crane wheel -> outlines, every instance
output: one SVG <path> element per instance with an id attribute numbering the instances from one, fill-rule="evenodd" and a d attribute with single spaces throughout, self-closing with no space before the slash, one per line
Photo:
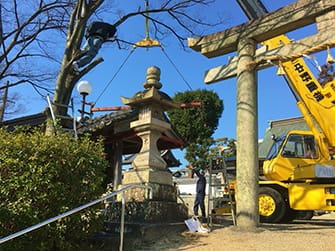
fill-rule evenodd
<path id="1" fill-rule="evenodd" d="M 282 219 L 285 214 L 286 210 L 286 205 L 283 196 L 276 190 L 272 188 L 268 187 L 260 187 L 259 190 L 259 208 L 260 220 L 261 222 L 270 223 L 276 223 L 281 222 Z"/>

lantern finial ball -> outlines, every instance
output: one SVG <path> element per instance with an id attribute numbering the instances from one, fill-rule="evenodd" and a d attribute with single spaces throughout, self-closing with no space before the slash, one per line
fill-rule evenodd
<path id="1" fill-rule="evenodd" d="M 90 83 L 88 82 L 90 81 L 83 80 L 79 82 L 77 86 L 77 91 L 82 95 L 89 95 L 92 91 L 92 87 Z"/>

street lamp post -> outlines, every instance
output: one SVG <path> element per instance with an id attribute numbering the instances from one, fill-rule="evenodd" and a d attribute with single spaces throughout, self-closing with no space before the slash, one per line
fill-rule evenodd
<path id="1" fill-rule="evenodd" d="M 86 96 L 90 94 L 92 90 L 91 84 L 87 81 L 85 80 L 83 80 L 79 82 L 77 86 L 77 90 L 82 96 L 82 108 L 80 112 L 81 112 L 81 121 L 83 121 L 85 114 L 85 108 L 86 100 Z"/>

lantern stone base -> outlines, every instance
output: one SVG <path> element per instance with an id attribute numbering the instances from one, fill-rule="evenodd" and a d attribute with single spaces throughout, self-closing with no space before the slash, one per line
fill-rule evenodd
<path id="1" fill-rule="evenodd" d="M 150 186 L 152 189 L 152 196 L 151 200 L 156 201 L 176 202 L 177 200 L 177 189 L 175 186 L 158 184 L 156 183 L 143 183 L 142 184 Z M 144 202 L 142 201 L 150 200 L 150 196 L 149 190 L 144 188 L 138 187 L 134 187 L 134 188 L 124 191 L 125 200 L 126 202 L 131 201 Z M 121 194 L 118 194 L 117 199 L 117 201 L 121 201 Z M 122 185 L 118 188 L 120 189 L 124 186 Z M 142 183 L 137 183 L 137 184 L 141 184 Z"/>
<path id="2" fill-rule="evenodd" d="M 124 175 L 122 185 L 120 185 L 118 189 L 128 185 L 135 184 L 142 184 L 149 185 L 152 189 L 152 196 L 151 200 L 156 201 L 162 201 L 177 202 L 177 187 L 172 184 L 172 175 L 168 170 L 159 168 L 150 168 L 143 168 L 131 169 L 125 172 Z M 126 202 L 127 201 L 142 201 L 149 200 L 149 193 L 148 189 L 140 188 L 134 188 L 128 190 L 124 192 Z M 120 201 L 121 195 L 120 193 L 116 200 Z"/>
<path id="3" fill-rule="evenodd" d="M 184 222 L 188 217 L 188 210 L 186 205 L 177 202 L 155 201 L 145 201 L 139 202 L 131 201 L 125 203 L 124 230 L 129 239 L 129 233 L 133 236 L 137 236 L 137 239 L 149 238 L 147 236 L 158 236 L 150 234 L 152 231 L 161 233 L 170 228 L 177 228 L 184 231 L 186 230 L 186 226 Z M 111 202 L 106 209 L 106 219 L 104 223 L 104 231 L 111 234 L 119 235 L 121 221 L 122 207 L 121 202 Z"/>
<path id="4" fill-rule="evenodd" d="M 125 223 L 124 235 L 123 250 L 138 250 L 142 246 L 147 246 L 148 243 L 156 242 L 158 240 L 164 238 L 169 238 L 173 232 L 173 234 L 180 233 L 181 236 L 183 232 L 187 231 L 187 227 L 183 221 L 178 223 L 174 223 L 142 224 L 129 224 Z M 115 247 L 111 250 L 119 250 L 118 248 L 120 245 L 120 223 L 113 223 L 105 222 L 105 231 L 99 233 L 98 238 L 95 238 L 95 243 L 97 243 L 102 247 Z M 158 246 L 155 250 L 164 250 Z M 147 250 L 149 249 L 144 248 L 139 250 Z"/>
<path id="5" fill-rule="evenodd" d="M 146 201 L 138 202 L 132 201 L 130 202 L 126 202 L 125 207 L 125 224 L 130 225 L 142 224 L 167 223 L 173 223 L 182 222 L 188 218 L 188 210 L 186 205 L 179 203 L 175 202 L 157 201 Z M 115 224 L 120 228 L 121 216 L 121 210 L 122 206 L 121 202 L 111 202 L 107 208 L 107 214 L 106 224 Z"/>
<path id="6" fill-rule="evenodd" d="M 141 168 L 131 169 L 125 172 L 124 173 L 123 179 L 122 181 L 122 185 L 137 184 L 150 183 L 154 183 L 168 185 L 172 185 L 172 176 L 170 172 L 166 169 L 151 167 L 144 167 L 146 168 Z"/>
<path id="7" fill-rule="evenodd" d="M 133 184 L 144 184 L 150 186 L 152 189 L 152 198 L 150 198 L 149 190 L 141 187 L 136 187 L 123 192 L 125 200 L 125 224 L 130 228 L 135 229 L 135 225 L 141 224 L 139 225 L 170 223 L 182 222 L 188 218 L 188 210 L 187 205 L 181 203 L 177 203 L 177 197 L 178 191 L 176 186 L 172 185 L 172 177 L 170 172 L 164 169 L 143 168 L 139 169 L 133 169 L 124 173 L 123 184 L 118 188 Z M 110 202 L 107 206 L 107 219 L 106 224 L 110 226 L 111 229 L 115 226 L 117 230 L 120 226 L 121 216 L 121 194 L 119 194 L 115 202 Z M 165 184 L 152 182 L 154 181 L 164 182 Z"/>

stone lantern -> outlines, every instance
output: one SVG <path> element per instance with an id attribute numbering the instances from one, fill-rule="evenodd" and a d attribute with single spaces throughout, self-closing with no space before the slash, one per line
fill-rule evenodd
<path id="1" fill-rule="evenodd" d="M 126 201 L 126 222 L 130 223 L 145 223 L 178 222 L 185 220 L 188 216 L 188 210 L 186 205 L 177 203 L 177 189 L 172 180 L 172 174 L 166 167 L 167 165 L 161 155 L 157 145 L 159 139 L 164 132 L 171 130 L 171 126 L 167 118 L 165 117 L 164 112 L 171 109 L 178 109 L 180 105 L 172 101 L 168 95 L 160 91 L 162 85 L 160 82 L 160 68 L 154 66 L 147 68 L 146 81 L 143 85 L 145 90 L 139 92 L 130 98 L 121 97 L 123 103 L 139 110 L 138 120 L 131 122 L 130 126 L 142 140 L 142 146 L 140 151 L 132 162 L 132 167 L 123 173 L 122 183 L 119 188 L 127 185 L 136 184 L 144 184 L 152 187 L 152 199 L 149 198 L 148 191 L 142 188 L 136 188 L 125 191 L 124 194 Z M 119 217 L 117 208 L 119 205 L 113 204 L 112 212 L 109 220 L 115 222 Z"/>
<path id="2" fill-rule="evenodd" d="M 176 109 L 180 107 L 177 103 L 173 102 L 169 96 L 163 92 L 158 90 L 163 86 L 160 82 L 160 68 L 153 66 L 147 69 L 146 81 L 143 85 L 145 90 L 137 93 L 131 98 L 127 98 L 121 97 L 123 103 L 139 110 L 139 115 L 138 120 L 132 122 L 130 125 L 142 140 L 142 147 L 140 151 L 137 155 L 132 164 L 132 168 L 124 174 L 122 185 L 127 185 L 137 183 L 141 183 L 150 184 L 153 188 L 153 199 L 166 200 L 170 200 L 174 201 L 176 199 L 175 188 L 172 183 L 172 175 L 166 168 L 166 163 L 162 157 L 157 147 L 157 142 L 163 132 L 171 129 L 171 124 L 165 120 L 164 111 L 172 109 Z M 136 200 L 147 199 L 143 194 L 143 198 L 138 192 L 136 198 L 131 198 Z"/>

